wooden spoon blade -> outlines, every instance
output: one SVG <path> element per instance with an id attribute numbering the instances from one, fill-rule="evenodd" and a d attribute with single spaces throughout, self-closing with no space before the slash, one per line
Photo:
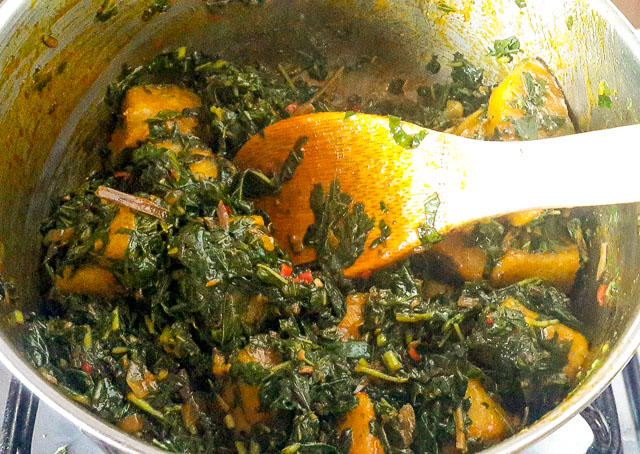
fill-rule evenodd
<path id="1" fill-rule="evenodd" d="M 295 252 L 307 229 L 314 221 L 308 198 L 314 185 L 321 182 L 325 191 L 337 177 L 343 192 L 352 196 L 355 203 L 364 203 L 365 213 L 375 219 L 375 226 L 368 236 L 364 252 L 351 267 L 344 270 L 347 277 L 359 276 L 397 261 L 422 248 L 417 228 L 425 222 L 425 202 L 436 190 L 428 181 L 435 181 L 432 174 L 440 168 L 441 156 L 411 150 L 401 145 L 391 132 L 388 117 L 360 114 L 345 115 L 341 112 L 328 112 L 295 117 L 281 121 L 265 129 L 264 133 L 253 136 L 238 153 L 234 161 L 241 169 L 256 168 L 267 174 L 278 172 L 298 139 L 303 136 L 308 139 L 303 148 L 304 158 L 291 181 L 284 185 L 281 194 L 262 198 L 256 201 L 256 206 L 269 213 L 275 229 L 273 234 L 283 247 L 291 252 L 294 263 L 298 264 L 313 260 L 315 251 L 306 249 Z M 424 131 L 430 139 L 447 135 L 423 129 L 408 123 L 401 123 L 404 134 L 411 135 Z M 372 248 L 371 243 L 381 235 L 379 224 L 382 219 L 390 228 L 391 232 L 383 245 Z"/>

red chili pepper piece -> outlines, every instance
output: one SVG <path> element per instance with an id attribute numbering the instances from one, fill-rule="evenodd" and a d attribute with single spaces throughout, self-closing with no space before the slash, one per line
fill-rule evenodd
<path id="1" fill-rule="evenodd" d="M 408 351 L 409 355 L 415 362 L 419 362 L 421 361 L 421 357 L 420 355 L 415 348 L 411 347 Z"/>
<path id="2" fill-rule="evenodd" d="M 117 178 L 122 178 L 126 179 L 131 178 L 131 174 L 129 172 L 123 171 L 118 171 L 114 172 L 114 177 Z"/>
<path id="3" fill-rule="evenodd" d="M 87 362 L 83 362 L 81 366 L 82 371 L 90 375 L 93 373 L 93 367 Z"/>
<path id="4" fill-rule="evenodd" d="M 494 323 L 494 319 L 491 317 L 487 317 L 486 320 L 486 322 L 488 325 L 492 325 Z"/>
<path id="5" fill-rule="evenodd" d="M 362 272 L 359 277 L 362 279 L 369 279 L 373 273 L 369 270 Z"/>
<path id="6" fill-rule="evenodd" d="M 303 273 L 300 273 L 296 279 L 300 282 L 304 282 L 308 284 L 310 284 L 313 282 L 313 278 L 312 274 L 310 270 L 308 270 Z"/>
<path id="7" fill-rule="evenodd" d="M 600 306 L 603 306 L 605 301 L 606 295 L 606 293 L 608 289 L 608 285 L 600 285 L 598 289 L 597 288 L 596 299 L 597 301 Z"/>
<path id="8" fill-rule="evenodd" d="M 285 264 L 281 264 L 281 270 L 279 274 L 283 277 L 290 277 L 292 272 L 292 267 L 289 266 Z"/>
<path id="9" fill-rule="evenodd" d="M 176 175 L 173 169 L 169 169 L 169 173 L 172 179 L 175 179 L 176 177 Z"/>
<path id="10" fill-rule="evenodd" d="M 232 213 L 230 206 L 224 205 L 225 210 L 226 210 L 228 215 L 231 215 Z"/>

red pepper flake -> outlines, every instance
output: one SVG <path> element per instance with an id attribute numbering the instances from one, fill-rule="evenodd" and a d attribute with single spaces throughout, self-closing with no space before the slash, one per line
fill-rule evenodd
<path id="1" fill-rule="evenodd" d="M 486 320 L 487 325 L 492 325 L 494 323 L 494 319 L 491 317 L 487 317 Z"/>
<path id="2" fill-rule="evenodd" d="M 419 362 L 421 361 L 421 357 L 420 355 L 415 348 L 411 347 L 410 347 L 408 351 L 409 355 L 415 362 Z"/>
<path id="3" fill-rule="evenodd" d="M 285 264 L 281 264 L 281 270 L 279 274 L 283 277 L 290 277 L 292 272 L 292 267 L 289 266 Z"/>
<path id="4" fill-rule="evenodd" d="M 308 284 L 310 284 L 313 282 L 313 278 L 312 274 L 310 270 L 308 270 L 303 273 L 300 273 L 294 281 L 297 283 L 304 282 Z"/>
<path id="5" fill-rule="evenodd" d="M 159 51 L 162 47 L 164 43 L 162 39 L 158 39 L 153 41 L 153 46 L 154 50 Z"/>
<path id="6" fill-rule="evenodd" d="M 603 306 L 605 301 L 606 295 L 606 293 L 608 289 L 608 285 L 600 285 L 597 291 L 596 295 L 596 299 L 599 305 L 599 306 Z"/>
<path id="7" fill-rule="evenodd" d="M 171 177 L 171 178 L 176 179 L 176 175 L 173 169 L 169 169 L 169 173 Z"/>
<path id="8" fill-rule="evenodd" d="M 362 279 L 369 279 L 372 275 L 372 274 L 371 270 L 367 270 L 363 272 L 358 276 Z"/>
<path id="9" fill-rule="evenodd" d="M 285 109 L 287 113 L 288 113 L 291 115 L 295 113 L 298 107 L 298 104 L 294 102 L 294 103 L 289 104 Z"/>
<path id="10" fill-rule="evenodd" d="M 224 205 L 225 210 L 226 210 L 228 215 L 231 215 L 232 213 L 230 206 Z"/>
<path id="11" fill-rule="evenodd" d="M 114 177 L 117 178 L 122 178 L 127 179 L 131 178 L 132 174 L 126 171 L 116 171 L 118 172 L 114 172 Z"/>
<path id="12" fill-rule="evenodd" d="M 81 366 L 82 371 L 90 375 L 93 373 L 93 367 L 87 362 L 83 362 Z"/>
<path id="13" fill-rule="evenodd" d="M 223 16 L 215 14 L 210 14 L 210 16 L 209 17 L 212 22 L 215 22 L 220 20 L 224 17 Z"/>

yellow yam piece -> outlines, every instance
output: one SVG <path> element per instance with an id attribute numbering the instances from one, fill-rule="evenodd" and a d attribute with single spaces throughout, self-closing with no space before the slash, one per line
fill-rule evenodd
<path id="1" fill-rule="evenodd" d="M 563 324 L 560 323 L 548 326 L 543 329 L 546 339 L 555 339 L 560 343 L 571 343 L 567 358 L 567 363 L 563 369 L 563 373 L 571 380 L 575 378 L 578 372 L 583 367 L 586 358 L 589 352 L 589 347 L 588 342 L 582 334 L 570 328 Z M 509 298 L 501 304 L 502 306 L 521 311 L 525 316 L 534 319 L 538 318 L 539 314 L 528 309 L 518 301 L 512 298 Z"/>
<path id="2" fill-rule="evenodd" d="M 149 127 L 147 120 L 155 116 L 161 111 L 172 111 L 181 112 L 185 109 L 201 107 L 201 101 L 199 97 L 190 91 L 174 85 L 145 85 L 133 87 L 128 90 L 122 105 L 122 123 L 114 132 L 109 146 L 113 153 L 117 154 L 126 148 L 137 146 L 149 136 Z M 193 118 L 180 118 L 166 122 L 168 126 L 176 125 L 181 133 L 191 132 L 197 125 L 197 120 Z"/>
<path id="3" fill-rule="evenodd" d="M 229 222 L 232 223 L 236 221 L 249 220 L 251 220 L 253 224 L 255 224 L 264 227 L 264 220 L 262 216 L 256 215 L 246 215 L 241 216 L 234 216 L 230 217 Z"/>
<path id="4" fill-rule="evenodd" d="M 203 159 L 201 160 L 190 164 L 189 167 L 196 180 L 206 179 L 211 180 L 215 180 L 218 176 L 218 169 L 216 163 L 211 160 L 207 159 Z"/>
<path id="5" fill-rule="evenodd" d="M 343 318 L 339 323 L 337 328 L 345 341 L 359 338 L 359 328 L 363 323 L 363 315 L 364 307 L 367 303 L 368 299 L 366 294 L 354 294 L 346 297 L 346 312 Z"/>
<path id="6" fill-rule="evenodd" d="M 512 249 L 507 250 L 504 255 L 491 272 L 490 281 L 493 286 L 502 287 L 526 279 L 536 277 L 547 281 L 565 292 L 571 290 L 576 273 L 580 266 L 579 252 L 574 244 L 561 251 L 542 253 L 528 253 L 524 251 Z"/>
<path id="7" fill-rule="evenodd" d="M 135 230 L 136 224 L 135 217 L 135 213 L 127 207 L 122 206 L 119 209 L 110 226 L 108 231 L 109 241 L 104 252 L 104 256 L 110 259 L 119 260 L 125 259 L 125 253 L 129 245 L 130 233 L 119 233 L 122 229 Z"/>
<path id="8" fill-rule="evenodd" d="M 459 232 L 452 232 L 441 241 L 432 245 L 430 251 L 434 253 L 438 256 L 451 258 L 457 270 L 462 278 L 468 281 L 482 280 L 486 261 L 486 253 L 479 248 L 466 246 L 464 243 L 464 235 Z"/>
<path id="9" fill-rule="evenodd" d="M 471 421 L 471 425 L 467 426 L 467 437 L 481 440 L 487 442 L 497 442 L 506 436 L 508 427 L 505 421 L 505 413 L 501 406 L 492 399 L 486 392 L 478 379 L 470 379 L 466 391 L 465 398 L 470 399 L 471 405 L 467 413 L 468 416 Z"/>
<path id="10" fill-rule="evenodd" d="M 517 227 L 523 226 L 527 224 L 533 220 L 545 211 L 544 209 L 540 209 L 536 210 L 532 210 L 524 211 L 516 213 L 512 213 L 506 216 L 506 217 L 511 225 Z"/>
<path id="11" fill-rule="evenodd" d="M 115 278 L 112 273 L 103 268 L 89 265 L 90 266 L 84 266 L 74 271 L 72 267 L 66 267 L 63 271 L 62 276 L 56 276 L 56 286 L 61 293 L 68 294 L 72 293 L 100 295 L 113 295 L 119 291 L 119 287 Z"/>
<path id="12" fill-rule="evenodd" d="M 540 86 L 545 87 L 544 102 L 539 108 L 541 112 L 548 116 L 560 117 L 564 119 L 564 124 L 556 130 L 550 133 L 544 128 L 539 128 L 537 137 L 542 138 L 571 134 L 575 132 L 568 113 L 568 108 L 561 89 L 555 78 L 541 61 L 533 58 L 522 62 L 506 77 L 500 85 L 493 90 L 488 104 L 487 121 L 485 125 L 485 134 L 489 137 L 493 137 L 496 132 L 504 140 L 520 140 L 515 131 L 514 122 L 522 119 L 525 115 L 525 110 L 521 108 L 521 99 L 526 96 L 525 81 L 528 72 Z"/>
<path id="13" fill-rule="evenodd" d="M 458 136 L 470 138 L 479 138 L 484 137 L 484 109 L 479 109 L 466 117 L 456 126 L 447 131 Z"/>
<path id="14" fill-rule="evenodd" d="M 379 439 L 371 433 L 370 428 L 371 421 L 375 420 L 374 406 L 367 394 L 363 392 L 355 394 L 359 401 L 358 405 L 347 413 L 344 420 L 338 427 L 341 432 L 347 429 L 351 429 L 352 442 L 349 454 L 385 454 L 382 445 Z"/>

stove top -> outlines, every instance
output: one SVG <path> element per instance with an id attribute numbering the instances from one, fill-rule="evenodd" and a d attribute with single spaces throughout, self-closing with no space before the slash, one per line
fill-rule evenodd
<path id="1" fill-rule="evenodd" d="M 523 454 L 640 454 L 640 360 L 636 355 L 622 373 L 618 375 L 607 389 L 592 405 L 544 440 L 525 450 Z M 1 454 L 53 454 L 58 448 L 66 446 L 69 454 L 104 454 L 103 450 L 80 430 L 30 393 L 4 366 L 0 365 L 0 411 L 3 416 Z"/>

